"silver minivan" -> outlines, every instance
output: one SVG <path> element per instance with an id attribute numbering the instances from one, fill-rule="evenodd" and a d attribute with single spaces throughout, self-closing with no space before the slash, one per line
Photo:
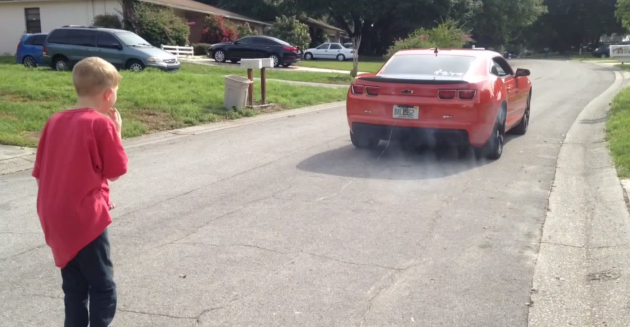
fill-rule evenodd
<path id="1" fill-rule="evenodd" d="M 119 69 L 128 69 L 134 71 L 141 71 L 149 66 L 167 71 L 179 70 L 181 65 L 176 56 L 153 46 L 135 33 L 123 30 L 93 27 L 85 27 L 65 26 L 50 32 L 43 47 L 43 63 L 57 70 L 68 70 L 79 61 L 88 57 L 99 57 L 111 63 Z"/>

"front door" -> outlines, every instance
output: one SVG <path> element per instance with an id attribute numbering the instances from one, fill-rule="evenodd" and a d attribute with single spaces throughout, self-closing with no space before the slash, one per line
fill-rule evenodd
<path id="1" fill-rule="evenodd" d="M 493 65 L 491 73 L 502 79 L 506 94 L 507 100 L 507 108 L 506 127 L 509 128 L 519 121 L 522 116 L 522 106 L 517 82 L 510 67 L 504 59 L 498 57 L 493 59 L 492 64 Z"/>
<path id="2" fill-rule="evenodd" d="M 252 45 L 252 38 L 243 38 L 234 43 L 236 44 L 230 47 L 229 55 L 230 58 L 246 59 L 255 57 L 253 52 Z"/>
<path id="3" fill-rule="evenodd" d="M 313 57 L 316 59 L 325 59 L 327 58 L 328 50 L 330 46 L 330 44 L 326 43 L 321 45 L 316 48 L 313 54 Z"/>
<path id="4" fill-rule="evenodd" d="M 110 33 L 102 32 L 97 32 L 97 46 L 94 54 L 99 57 L 109 62 L 113 65 L 119 68 L 124 68 L 124 56 L 122 50 L 122 46 L 119 40 Z"/>

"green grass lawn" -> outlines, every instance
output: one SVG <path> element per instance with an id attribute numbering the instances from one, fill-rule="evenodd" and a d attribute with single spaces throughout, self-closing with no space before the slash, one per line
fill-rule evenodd
<path id="1" fill-rule="evenodd" d="M 630 178 L 630 87 L 620 92 L 613 101 L 606 129 L 611 153 L 617 169 L 619 176 L 623 178 Z"/>
<path id="2" fill-rule="evenodd" d="M 349 85 L 353 79 L 349 74 L 309 72 L 293 71 L 289 69 L 280 68 L 280 69 L 267 70 L 267 78 L 271 79 L 275 79 L 295 81 L 319 83 L 332 84 L 340 84 Z M 227 75 L 232 74 L 246 76 L 246 70 L 240 68 L 239 65 L 227 66 L 216 66 L 196 64 L 183 64 L 181 71 L 190 73 L 203 74 L 220 74 Z M 254 73 L 255 77 L 260 77 L 260 71 L 255 69 Z"/>
<path id="3" fill-rule="evenodd" d="M 151 70 L 140 73 L 122 71 L 123 79 L 119 89 L 117 108 L 121 111 L 124 120 L 123 137 L 131 137 L 153 132 L 256 115 L 256 110 L 228 110 L 223 108 L 224 88 L 224 72 L 186 65 L 182 71 L 174 73 L 167 73 Z M 70 72 L 57 72 L 44 68 L 29 70 L 20 65 L 13 64 L 13 58 L 0 58 L 0 144 L 36 146 L 39 134 L 48 118 L 54 113 L 71 107 L 76 100 Z M 291 109 L 345 99 L 347 90 L 295 85 L 278 82 L 268 82 L 268 101 L 277 104 L 279 109 Z M 260 97 L 259 85 L 256 85 L 256 96 Z"/>

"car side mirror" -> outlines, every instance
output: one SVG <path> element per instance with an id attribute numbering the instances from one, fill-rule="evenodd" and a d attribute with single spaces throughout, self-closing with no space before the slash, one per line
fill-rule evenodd
<path id="1" fill-rule="evenodd" d="M 522 69 L 520 68 L 516 70 L 515 76 L 518 77 L 526 77 L 531 75 L 530 70 L 526 69 Z"/>

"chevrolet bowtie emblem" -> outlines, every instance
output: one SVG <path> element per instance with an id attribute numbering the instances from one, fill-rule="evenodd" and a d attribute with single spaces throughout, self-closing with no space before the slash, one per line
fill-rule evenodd
<path id="1" fill-rule="evenodd" d="M 413 92 L 413 90 L 404 90 L 402 91 L 401 92 L 401 93 L 406 94 L 412 94 Z"/>

